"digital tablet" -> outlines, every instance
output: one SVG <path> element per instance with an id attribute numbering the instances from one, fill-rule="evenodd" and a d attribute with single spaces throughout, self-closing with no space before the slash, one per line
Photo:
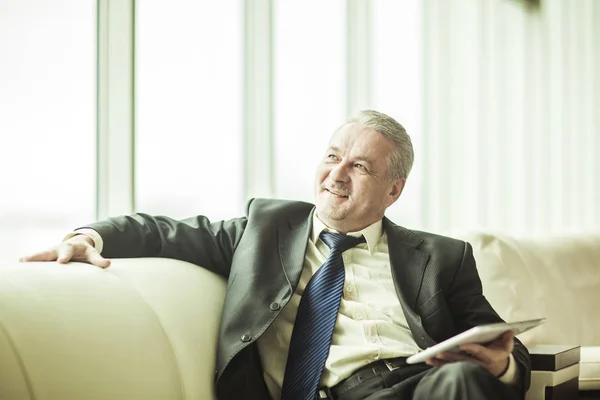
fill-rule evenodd
<path id="1" fill-rule="evenodd" d="M 494 340 L 506 332 L 512 330 L 516 336 L 545 322 L 546 318 L 535 319 L 510 323 L 496 323 L 477 326 L 422 351 L 410 357 L 405 361 L 409 364 L 413 364 L 426 361 L 428 359 L 433 357 L 442 352 L 460 351 L 459 346 L 462 344 L 474 343 L 479 344 L 485 344 Z"/>

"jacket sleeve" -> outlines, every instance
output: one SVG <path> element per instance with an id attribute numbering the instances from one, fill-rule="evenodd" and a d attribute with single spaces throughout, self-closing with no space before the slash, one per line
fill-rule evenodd
<path id="1" fill-rule="evenodd" d="M 186 261 L 206 268 L 224 277 L 228 277 L 233 254 L 245 229 L 247 221 L 246 217 L 211 223 L 207 217 L 199 216 L 179 221 L 163 216 L 152 216 L 140 213 L 132 215 L 113 218 L 90 224 L 84 227 L 92 229 L 99 233 L 104 243 L 102 255 L 109 258 L 162 257 Z"/>
<path id="2" fill-rule="evenodd" d="M 454 321 L 461 332 L 478 325 L 502 321 L 483 294 L 482 285 L 476 266 L 471 245 L 465 242 L 463 258 L 450 286 L 448 302 Z M 515 337 L 513 355 L 517 364 L 519 377 L 516 387 L 522 399 L 530 384 L 530 376 L 531 370 L 529 354 L 526 347 Z"/>

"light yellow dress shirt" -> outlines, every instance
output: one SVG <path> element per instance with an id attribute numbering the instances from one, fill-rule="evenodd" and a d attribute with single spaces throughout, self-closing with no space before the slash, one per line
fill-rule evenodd
<path id="1" fill-rule="evenodd" d="M 355 370 L 376 360 L 416 354 L 420 350 L 412 336 L 394 288 L 388 253 L 387 236 L 383 231 L 381 220 L 359 232 L 348 234 L 352 236 L 365 236 L 366 242 L 344 252 L 343 257 L 345 269 L 345 283 L 337 321 L 334 329 L 330 351 L 320 383 L 321 386 L 332 387 L 350 375 Z M 294 322 L 301 296 L 309 280 L 325 261 L 330 253 L 328 246 L 318 237 L 322 231 L 334 231 L 328 228 L 315 215 L 313 219 L 313 227 L 306 251 L 304 266 L 298 285 L 290 301 L 271 325 L 257 342 L 265 379 L 270 393 L 273 399 L 279 399 Z"/>
<path id="2" fill-rule="evenodd" d="M 352 236 L 364 236 L 367 241 L 342 253 L 345 269 L 345 283 L 338 316 L 333 334 L 331 346 L 319 386 L 332 387 L 352 374 L 357 369 L 376 360 L 416 354 L 420 349 L 413 338 L 397 296 L 392 276 L 389 258 L 387 237 L 381 220 L 358 232 L 347 233 Z M 271 396 L 275 400 L 279 400 L 294 322 L 301 296 L 310 279 L 326 260 L 330 251 L 328 247 L 319 237 L 321 231 L 336 232 L 324 225 L 314 212 L 312 232 L 308 241 L 303 270 L 297 287 L 290 301 L 275 320 L 257 341 L 265 381 Z M 66 236 L 64 241 L 77 234 L 85 234 L 93 240 L 96 249 L 101 252 L 103 248 L 102 238 L 96 231 L 89 229 L 80 229 Z M 508 369 L 500 379 L 505 383 L 513 383 L 516 378 L 516 362 L 511 354 Z"/>

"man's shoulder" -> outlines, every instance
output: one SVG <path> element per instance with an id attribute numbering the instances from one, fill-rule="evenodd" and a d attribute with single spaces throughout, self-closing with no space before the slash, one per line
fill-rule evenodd
<path id="1" fill-rule="evenodd" d="M 248 201 L 246 207 L 246 214 L 248 218 L 261 215 L 268 215 L 274 217 L 288 217 L 296 215 L 308 215 L 314 207 L 315 205 L 307 202 L 281 199 L 263 198 L 253 198 Z"/>
<path id="2" fill-rule="evenodd" d="M 412 246 L 418 250 L 427 254 L 433 264 L 441 266 L 450 265 L 460 265 L 468 252 L 468 246 L 466 242 L 452 237 L 430 232 L 418 230 L 413 230 L 396 225 L 395 232 L 391 236 L 394 237 L 412 237 Z M 388 231 L 388 240 L 392 245 L 392 240 Z"/>
<path id="3" fill-rule="evenodd" d="M 465 242 L 462 240 L 452 237 L 435 233 L 425 231 L 413 230 L 416 235 L 422 237 L 426 242 L 443 244 L 464 246 Z"/>
<path id="4" fill-rule="evenodd" d="M 411 229 L 395 224 L 388 219 L 386 224 L 386 230 L 388 234 L 388 238 L 399 240 L 429 252 L 435 252 L 447 250 L 452 251 L 464 251 L 466 244 L 463 240 L 431 232 Z"/>

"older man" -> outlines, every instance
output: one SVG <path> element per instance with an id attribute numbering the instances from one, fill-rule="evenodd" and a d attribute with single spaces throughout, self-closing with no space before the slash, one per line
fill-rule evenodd
<path id="1" fill-rule="evenodd" d="M 77 230 L 53 249 L 28 257 L 23 260 L 86 261 L 103 268 L 110 265 L 109 257 L 168 257 L 195 263 L 228 278 L 228 288 L 223 310 L 215 376 L 218 399 L 267 399 L 300 400 L 322 398 L 345 400 L 364 399 L 522 399 L 529 384 L 530 371 L 528 351 L 510 332 L 488 345 L 464 345 L 465 353 L 443 353 L 423 364 L 407 365 L 406 357 L 477 325 L 501 321 L 484 296 L 470 245 L 458 240 L 399 227 L 383 216 L 386 209 L 400 197 L 413 162 L 413 146 L 404 128 L 390 116 L 374 111 L 362 111 L 334 132 L 315 177 L 316 205 L 291 201 L 255 199 L 248 202 L 246 217 L 211 223 L 204 215 L 182 221 L 139 214 L 109 219 Z"/>

